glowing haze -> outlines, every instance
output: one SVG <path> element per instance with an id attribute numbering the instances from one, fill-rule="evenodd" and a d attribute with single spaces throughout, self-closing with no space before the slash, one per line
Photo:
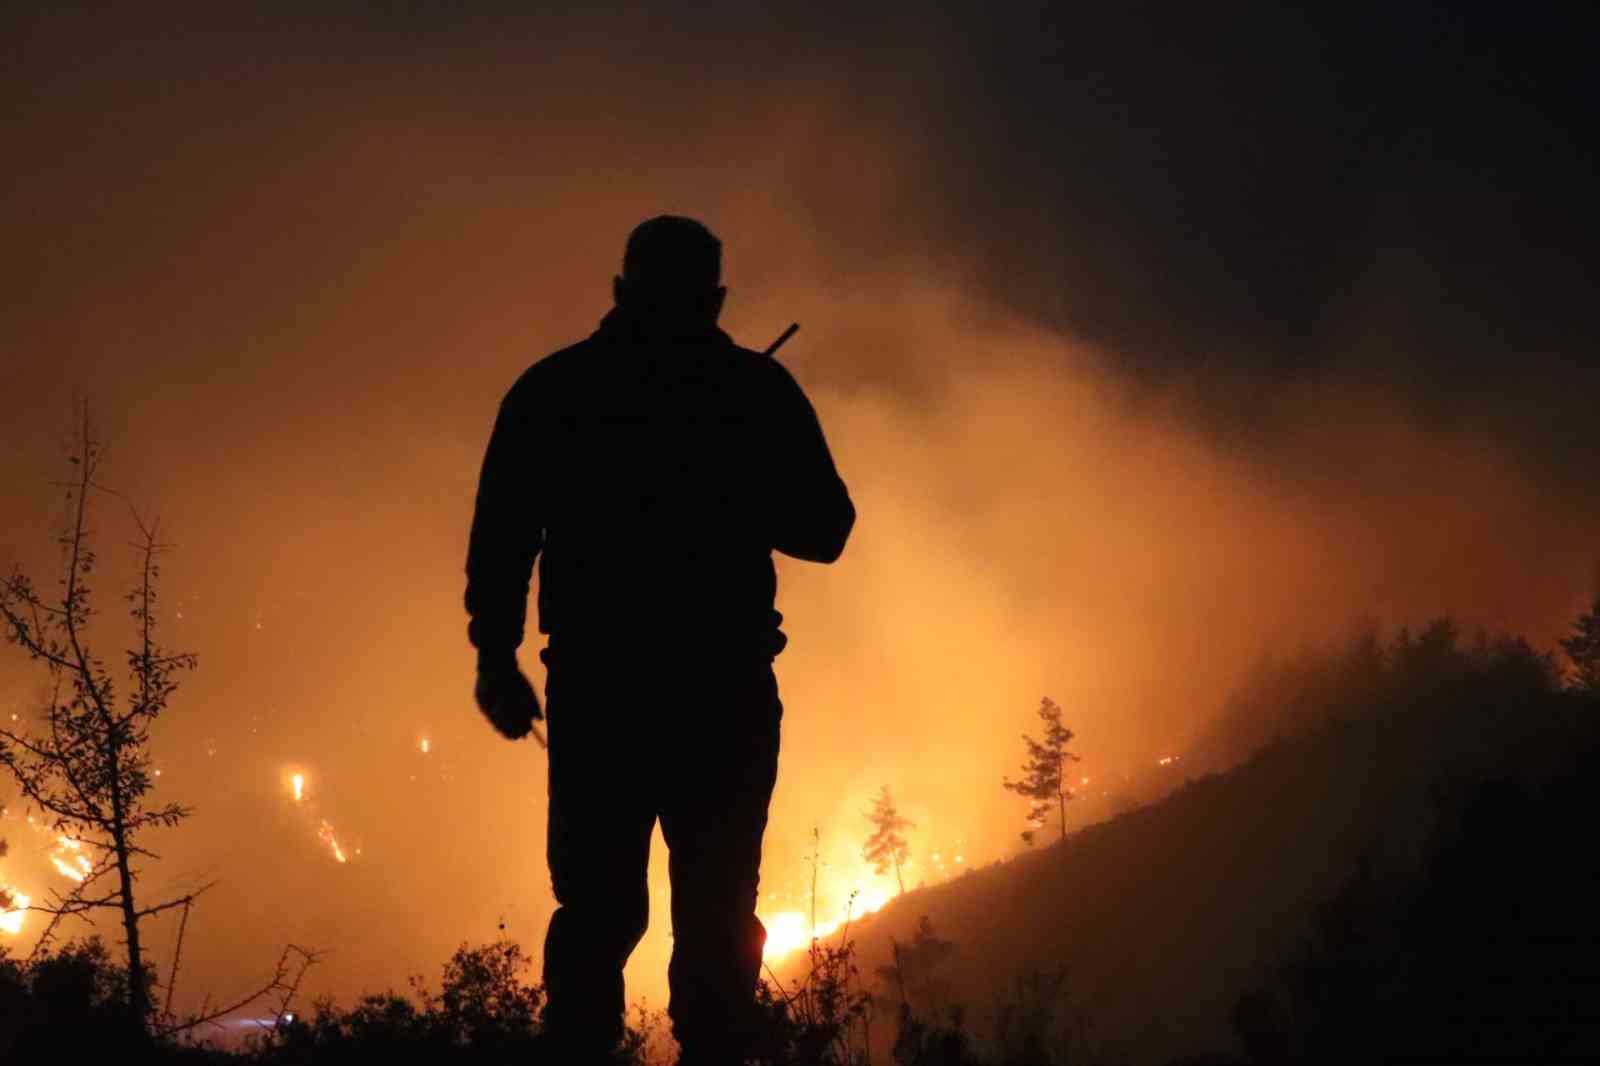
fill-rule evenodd
<path id="1" fill-rule="evenodd" d="M 536 946 L 552 905 L 544 865 L 542 753 L 499 741 L 473 710 L 460 575 L 479 456 L 500 394 L 529 361 L 593 329 L 630 226 L 661 210 L 697 215 L 725 238 L 729 331 L 752 347 L 801 322 L 783 357 L 813 396 L 862 517 L 837 567 L 780 563 L 785 747 L 764 866 L 763 905 L 777 949 L 806 942 L 814 859 L 819 928 L 882 905 L 893 887 L 859 859 L 869 798 L 886 782 L 914 823 L 908 884 L 953 875 L 1014 851 L 1024 806 L 1003 790 L 1041 694 L 1061 702 L 1087 777 L 1073 819 L 1111 811 L 1118 780 L 1178 755 L 1240 670 L 1265 650 L 1335 634 L 1363 613 L 1394 622 L 1442 611 L 1550 640 L 1591 590 L 1598 503 L 1530 462 L 1520 437 L 1423 419 L 1389 376 L 1337 369 L 1271 388 L 1222 356 L 1205 393 L 1126 375 L 1124 352 L 1018 310 L 993 258 L 960 239 L 971 226 L 938 121 L 955 93 L 937 77 L 951 46 L 931 29 L 893 26 L 906 51 L 891 73 L 843 47 L 752 73 L 716 62 L 684 75 L 698 47 L 672 36 L 680 63 L 625 54 L 628 44 L 573 20 L 363 38 L 339 22 L 326 39 L 202 24 L 180 45 L 66 14 L 29 23 L 30 55 L 94 54 L 94 64 L 29 67 L 41 108 L 5 127 L 33 149 L 4 210 L 28 263 L 8 266 L 9 323 L 0 556 L 49 575 L 61 448 L 74 396 L 88 395 L 111 447 L 104 477 L 161 517 L 175 548 L 165 569 L 166 639 L 202 656 L 156 736 L 161 791 L 198 809 L 146 877 L 152 893 L 219 880 L 193 914 L 182 994 L 224 996 L 257 980 L 285 941 L 332 950 L 309 989 L 347 996 L 432 971 L 458 942 L 508 933 Z M 27 827 L 13 804 L 0 879 L 38 900 L 83 872 L 73 843 Z M 1119 252 L 1056 230 L 1017 233 L 1016 284 L 1092 272 Z M 663 999 L 665 867 L 656 848 L 652 928 L 631 969 L 632 992 Z M 26 715 L 39 695 L 38 675 L 13 653 L 0 657 L 0 710 Z M 1405 352 L 1384 311 L 1357 306 L 1339 343 Z M 97 519 L 107 569 L 98 586 L 110 621 L 123 533 L 110 500 Z M 1238 435 L 1217 430 L 1217 391 L 1239 403 Z"/>

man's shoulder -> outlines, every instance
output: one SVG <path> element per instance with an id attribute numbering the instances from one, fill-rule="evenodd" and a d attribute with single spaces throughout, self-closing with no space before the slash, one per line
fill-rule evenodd
<path id="1" fill-rule="evenodd" d="M 511 387 L 506 396 L 507 402 L 523 402 L 538 393 L 558 386 L 572 374 L 581 364 L 585 355 L 593 352 L 597 345 L 596 339 L 591 336 L 550 353 L 536 360 L 521 373 Z"/>
<path id="2" fill-rule="evenodd" d="M 742 359 L 747 359 L 760 364 L 776 362 L 760 351 L 744 347 L 724 335 L 724 346 L 731 356 Z"/>
<path id="3" fill-rule="evenodd" d="M 742 373 L 758 380 L 770 380 L 775 371 L 781 372 L 781 368 L 774 359 L 757 350 L 746 348 L 728 339 L 716 346 L 714 350 L 715 356 L 720 358 L 725 366 L 736 372 Z"/>
<path id="4" fill-rule="evenodd" d="M 739 351 L 748 357 L 755 372 L 764 386 L 769 390 L 783 398 L 787 398 L 802 390 L 797 380 L 787 367 L 777 359 L 762 352 L 740 348 Z"/>
<path id="5" fill-rule="evenodd" d="M 538 359 L 527 368 L 522 377 L 553 378 L 576 369 L 584 357 L 593 353 L 603 346 L 599 338 L 592 335 L 550 353 Z"/>
<path id="6" fill-rule="evenodd" d="M 522 405 L 576 388 L 580 390 L 593 380 L 604 378 L 607 369 L 604 351 L 612 347 L 597 333 L 541 357 L 523 371 L 506 395 L 506 402 Z M 702 350 L 702 368 L 719 367 L 712 373 L 731 375 L 736 387 L 753 390 L 765 397 L 776 398 L 799 388 L 787 368 L 763 352 L 741 346 L 723 334 L 719 341 Z"/>

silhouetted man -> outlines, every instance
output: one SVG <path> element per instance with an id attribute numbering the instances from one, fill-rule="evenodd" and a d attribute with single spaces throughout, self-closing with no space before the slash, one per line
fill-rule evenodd
<path id="1" fill-rule="evenodd" d="M 775 606 L 773 551 L 824 564 L 839 557 L 856 516 L 811 406 L 791 375 L 771 357 L 736 346 L 716 324 L 727 291 L 720 285 L 721 242 L 695 220 L 665 216 L 644 222 L 629 236 L 612 308 L 591 337 L 535 363 L 504 397 L 484 461 L 467 564 L 469 635 L 479 654 L 477 702 L 507 738 L 526 736 L 540 712 L 532 687 L 517 667 L 531 568 L 542 551 L 538 601 L 549 714 L 549 862 L 557 905 L 545 943 L 546 1032 L 567 1062 L 603 1061 L 622 1033 L 624 963 L 647 927 L 647 849 L 658 818 L 670 853 L 672 934 L 669 1013 L 686 1064 L 740 1062 L 748 1045 L 765 932 L 755 915 L 761 843 L 777 769 L 781 706 L 771 662 L 786 643 Z"/>

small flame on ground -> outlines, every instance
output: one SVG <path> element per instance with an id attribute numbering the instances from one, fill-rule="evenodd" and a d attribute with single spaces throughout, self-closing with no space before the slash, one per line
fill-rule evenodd
<path id="1" fill-rule="evenodd" d="M 10 908 L 0 912 L 0 931 L 13 936 L 19 935 L 27 915 L 27 908 L 31 901 L 30 897 L 13 889 L 2 889 L 10 898 Z"/>
<path id="2" fill-rule="evenodd" d="M 291 785 L 293 797 L 296 802 L 303 800 L 305 779 L 303 774 L 299 773 L 294 773 L 291 779 Z"/>
<path id="3" fill-rule="evenodd" d="M 425 737 L 420 740 L 420 751 L 424 754 L 428 754 L 431 746 L 431 740 Z"/>

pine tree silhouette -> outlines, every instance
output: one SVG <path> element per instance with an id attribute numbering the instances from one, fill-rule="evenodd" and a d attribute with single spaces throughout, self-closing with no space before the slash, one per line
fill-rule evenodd
<path id="1" fill-rule="evenodd" d="M 1075 734 L 1061 725 L 1062 708 L 1048 697 L 1043 697 L 1037 713 L 1044 726 L 1043 739 L 1037 740 L 1026 735 L 1022 738 L 1028 749 L 1028 759 L 1023 768 L 1023 776 L 1020 781 L 1003 780 L 1004 787 L 1030 800 L 1028 819 L 1031 827 L 1020 834 L 1026 843 L 1032 844 L 1036 829 L 1042 826 L 1051 806 L 1057 806 L 1059 813 L 1061 839 L 1065 839 L 1065 803 L 1073 794 L 1065 785 L 1064 766 L 1066 761 L 1080 758 L 1065 749 Z"/>
<path id="2" fill-rule="evenodd" d="M 874 803 L 873 810 L 865 815 L 876 829 L 863 846 L 863 857 L 874 865 L 875 872 L 883 876 L 893 867 L 901 895 L 905 892 L 901 867 L 909 856 L 908 844 L 902 831 L 915 825 L 900 815 L 892 799 L 889 786 L 885 783 Z"/>

